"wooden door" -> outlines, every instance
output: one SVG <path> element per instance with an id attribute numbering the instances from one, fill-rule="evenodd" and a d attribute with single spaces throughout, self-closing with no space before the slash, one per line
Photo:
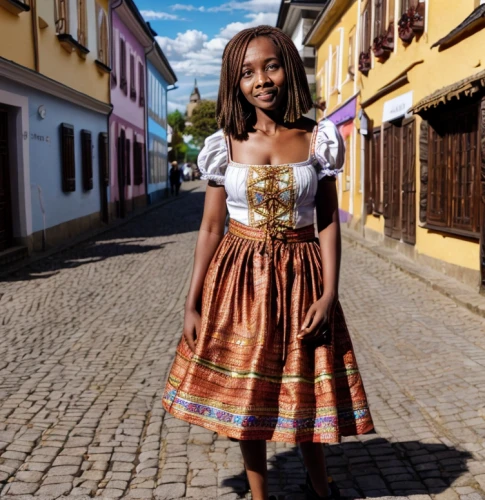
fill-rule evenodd
<path id="1" fill-rule="evenodd" d="M 384 229 L 385 231 L 385 235 L 391 237 L 392 235 L 392 201 L 391 194 L 392 178 L 391 174 L 392 170 L 391 166 L 392 164 L 392 124 L 388 124 L 384 127 L 383 140 L 383 212 L 385 225 Z"/>
<path id="2" fill-rule="evenodd" d="M 402 206 L 401 211 L 402 239 L 407 243 L 415 245 L 416 240 L 416 165 L 415 156 L 416 152 L 415 133 L 415 121 L 412 119 L 403 124 L 402 131 Z"/>
<path id="3" fill-rule="evenodd" d="M 481 226 L 480 235 L 480 272 L 481 270 L 480 289 L 481 293 L 485 294 L 485 98 L 481 100 L 480 113 L 480 126 L 481 152 L 480 163 L 479 163 L 481 172 L 480 178 L 481 182 L 480 189 L 480 228 Z"/>
<path id="4" fill-rule="evenodd" d="M 109 147 L 108 134 L 103 132 L 98 135 L 98 149 L 99 171 L 99 181 L 101 205 L 101 218 L 103 222 L 108 223 L 109 219 L 108 192 L 107 192 L 109 185 Z"/>
<path id="5" fill-rule="evenodd" d="M 401 239 L 401 198 L 402 172 L 402 128 L 394 125 L 391 128 L 391 139 L 392 141 L 390 155 L 391 162 L 389 166 L 390 190 L 390 203 L 391 207 L 390 211 L 391 227 L 391 237 L 398 240 Z"/>
<path id="6" fill-rule="evenodd" d="M 4 250 L 12 245 L 12 224 L 11 201 L 10 183 L 9 160 L 9 150 L 8 145 L 9 141 L 8 132 L 8 114 L 6 109 L 0 108 L 0 251 Z"/>

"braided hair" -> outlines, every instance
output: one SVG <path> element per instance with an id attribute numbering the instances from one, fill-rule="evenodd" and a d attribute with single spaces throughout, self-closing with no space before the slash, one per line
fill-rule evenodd
<path id="1" fill-rule="evenodd" d="M 279 48 L 287 82 L 287 102 L 284 118 L 285 122 L 295 122 L 312 107 L 312 99 L 302 60 L 291 38 L 278 28 L 264 25 L 243 30 L 233 37 L 226 46 L 223 54 L 220 85 L 217 103 L 216 114 L 218 126 L 224 130 L 225 134 L 233 137 L 237 140 L 246 140 L 248 136 L 248 131 L 251 127 L 249 120 L 254 118 L 254 107 L 248 103 L 239 88 L 242 68 L 248 45 L 254 39 L 258 37 L 268 37 Z"/>

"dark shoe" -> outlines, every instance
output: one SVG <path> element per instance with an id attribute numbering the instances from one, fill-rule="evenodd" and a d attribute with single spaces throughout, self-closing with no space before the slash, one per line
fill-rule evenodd
<path id="1" fill-rule="evenodd" d="M 341 498 L 340 493 L 338 489 L 331 476 L 328 476 L 328 483 L 329 495 L 325 497 L 326 496 L 319 496 L 317 492 L 314 489 L 309 475 L 307 472 L 306 481 L 306 500 L 336 500 Z"/>

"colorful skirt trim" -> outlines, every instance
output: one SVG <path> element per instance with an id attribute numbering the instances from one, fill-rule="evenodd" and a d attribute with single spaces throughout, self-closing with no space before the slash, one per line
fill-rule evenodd
<path id="1" fill-rule="evenodd" d="M 323 293 L 320 249 L 312 226 L 281 233 L 268 240 L 266 232 L 231 221 L 229 228 L 214 257 L 206 275 L 202 300 L 202 323 L 195 353 L 190 350 L 184 339 L 180 341 L 167 383 L 162 403 L 165 409 L 176 417 L 232 438 L 243 440 L 267 440 L 294 443 L 305 441 L 337 443 L 342 436 L 362 434 L 372 431 L 373 425 L 363 385 L 342 310 L 338 303 L 331 324 L 331 334 L 324 344 L 317 347 L 304 344 L 297 337 L 307 310 Z"/>

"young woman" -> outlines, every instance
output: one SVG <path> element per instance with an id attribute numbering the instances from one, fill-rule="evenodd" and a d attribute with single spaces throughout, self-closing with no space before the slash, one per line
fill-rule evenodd
<path id="1" fill-rule="evenodd" d="M 291 39 L 280 30 L 266 25 L 242 31 L 231 40 L 224 51 L 217 111 L 218 122 L 222 129 L 207 139 L 199 157 L 199 167 L 208 183 L 204 212 L 196 248 L 192 280 L 185 307 L 184 331 L 168 381 L 163 401 L 164 408 L 176 417 L 239 440 L 254 500 L 267 500 L 266 440 L 299 443 L 308 472 L 307 495 L 309 499 L 330 498 L 322 443 L 338 443 L 341 436 L 366 433 L 373 428 L 366 397 L 342 311 L 338 301 L 338 283 L 340 259 L 340 235 L 335 177 L 341 170 L 344 159 L 344 144 L 334 125 L 328 119 L 316 124 L 302 115 L 313 106 L 302 61 Z M 226 205 L 230 215 L 229 232 L 224 236 Z M 319 235 L 315 237 L 314 210 Z"/>

